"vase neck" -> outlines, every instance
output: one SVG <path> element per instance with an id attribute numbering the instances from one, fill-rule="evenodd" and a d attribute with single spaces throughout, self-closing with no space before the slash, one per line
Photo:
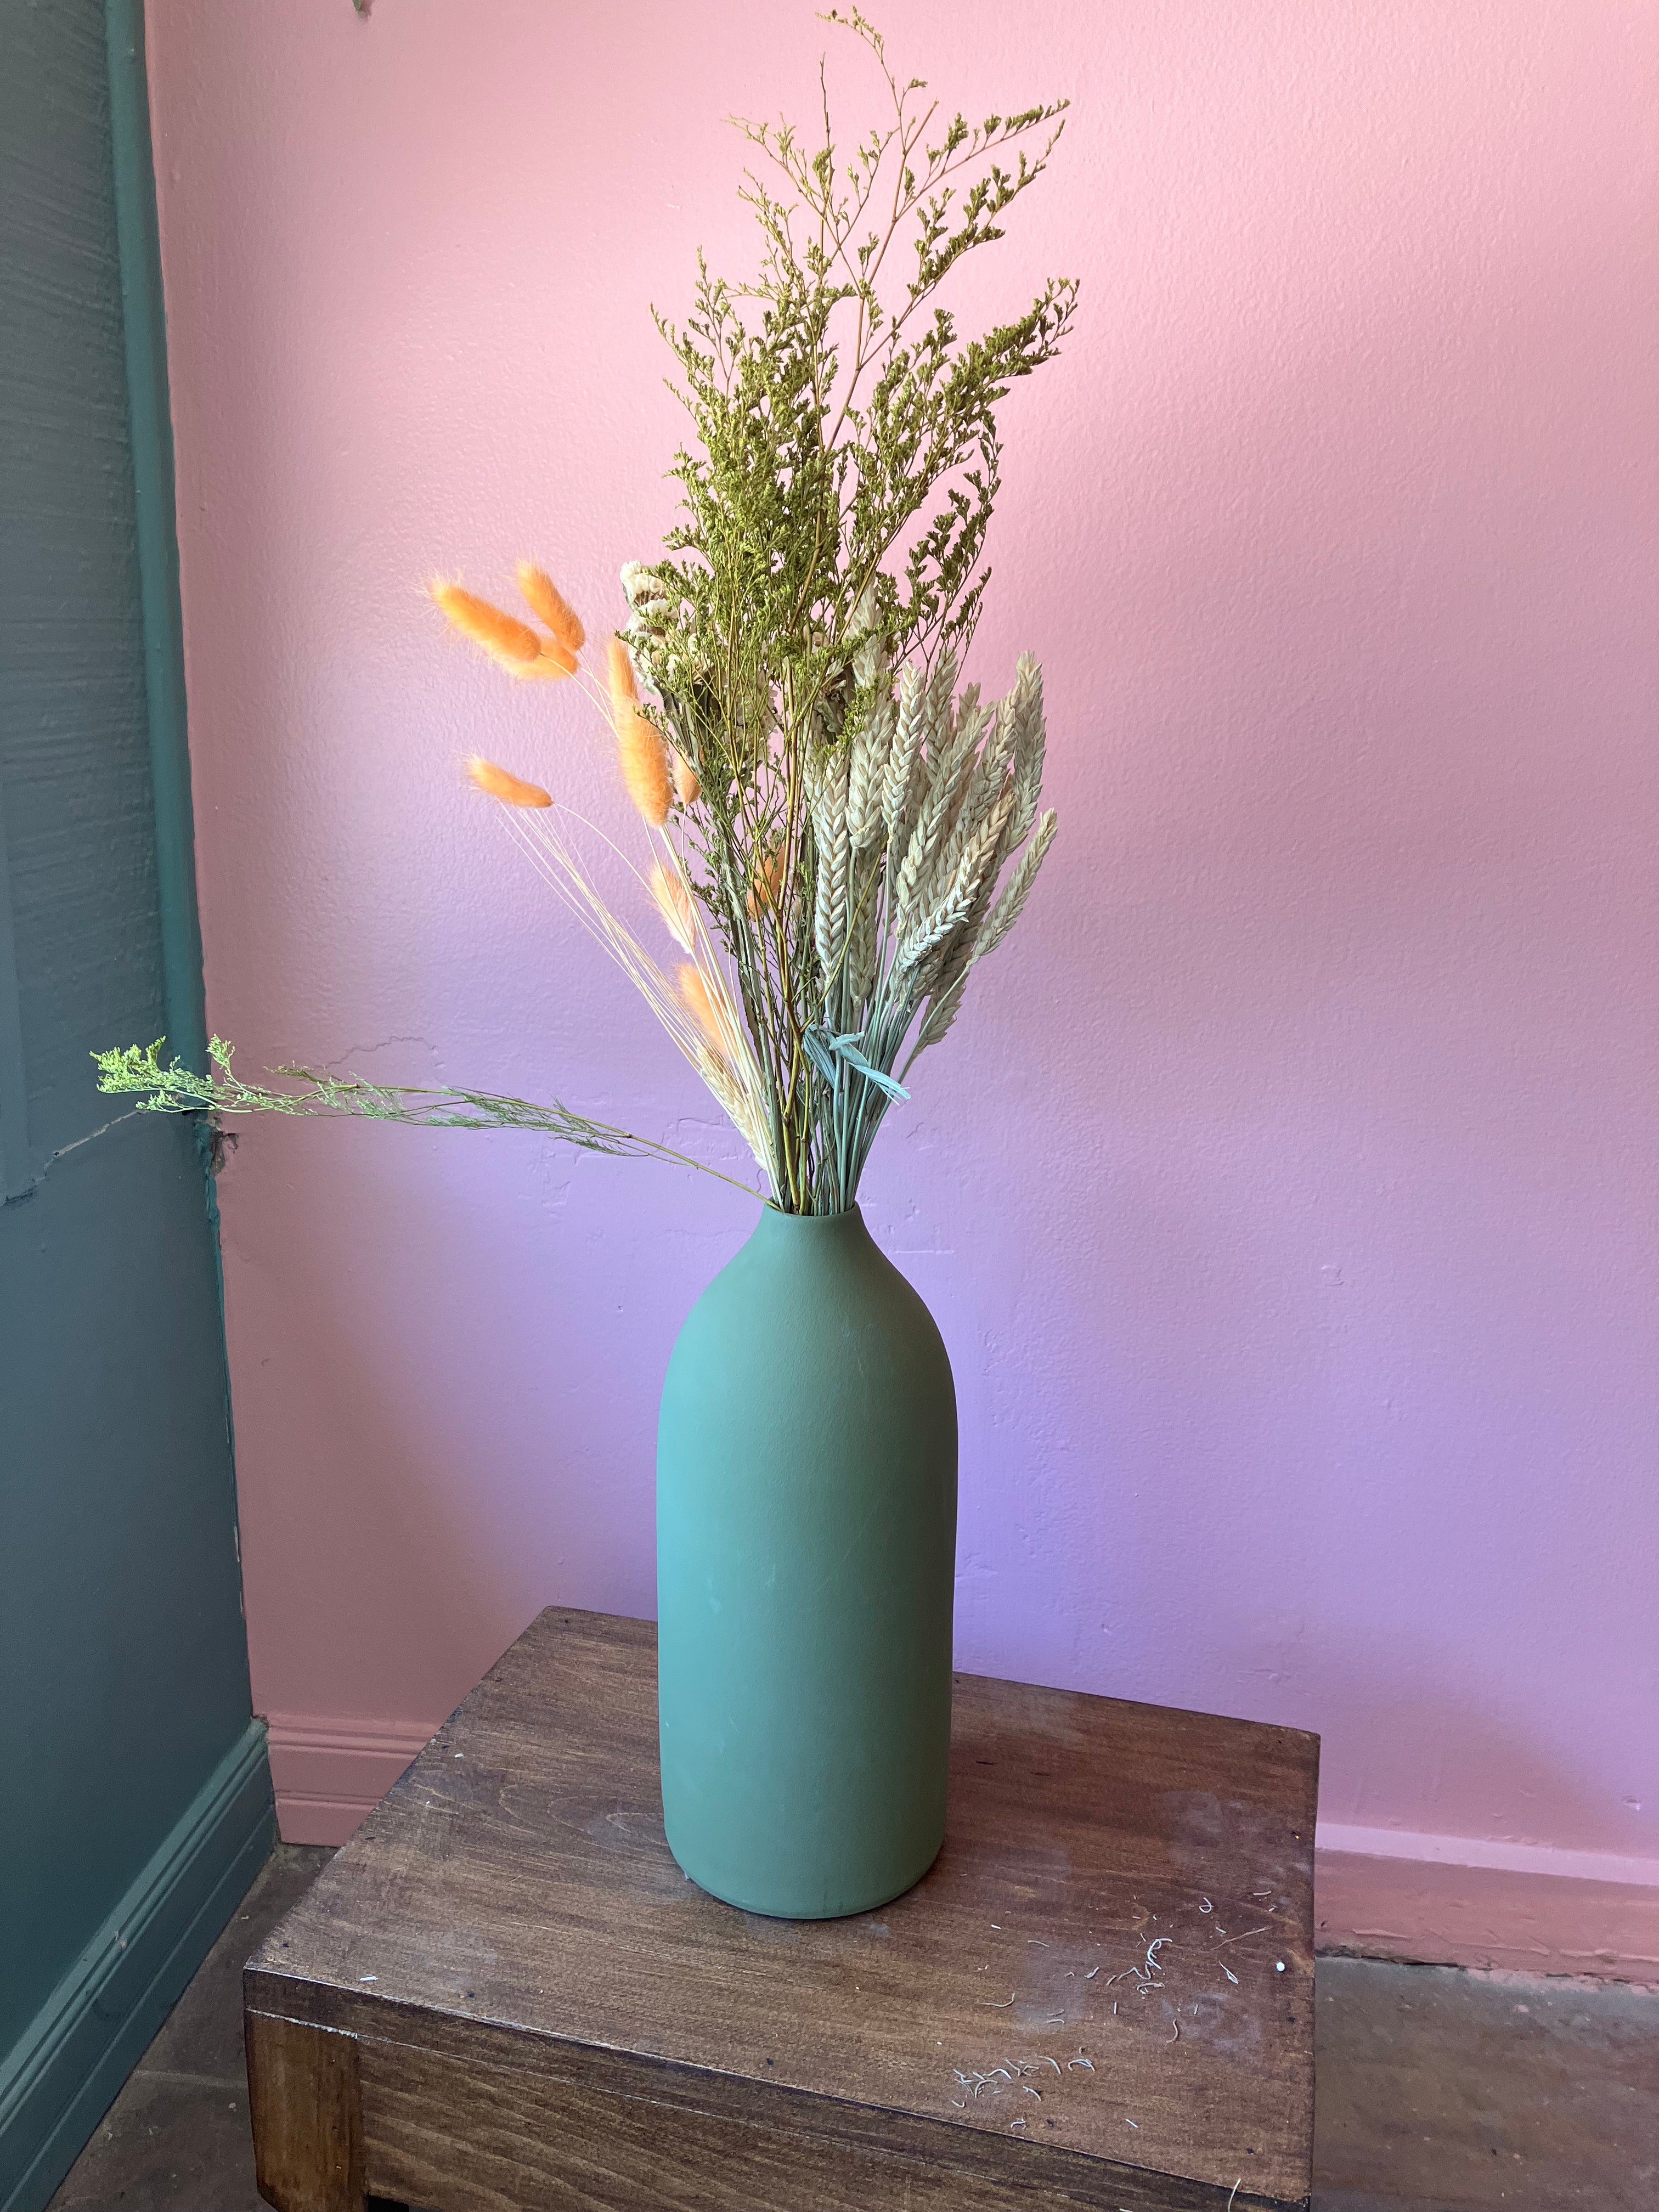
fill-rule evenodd
<path id="1" fill-rule="evenodd" d="M 834 1214 L 797 1214 L 785 1212 L 769 1203 L 763 1209 L 750 1242 L 763 1250 L 802 1249 L 821 1251 L 853 1249 L 873 1243 L 859 1206 L 856 1202 L 843 1211 Z"/>

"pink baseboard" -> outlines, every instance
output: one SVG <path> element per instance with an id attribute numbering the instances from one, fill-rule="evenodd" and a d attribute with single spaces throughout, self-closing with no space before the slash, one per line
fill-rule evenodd
<path id="1" fill-rule="evenodd" d="M 1318 1949 L 1389 1959 L 1659 1983 L 1659 1863 L 1325 1823 L 1321 1826 L 1316 1876 Z M 271 1714 L 269 1744 L 281 1834 L 286 1842 L 337 1845 L 345 1841 L 436 1730 L 437 1722 Z"/>
<path id="2" fill-rule="evenodd" d="M 287 1843 L 339 1845 L 348 1839 L 366 1815 L 396 1782 L 436 1729 L 441 1723 L 272 1713 L 268 1717 L 269 1751 L 280 1833 Z"/>
<path id="3" fill-rule="evenodd" d="M 1659 1862 L 1322 1824 L 1316 1866 L 1316 1942 L 1320 1951 L 1548 1974 L 1571 1974 L 1642 1983 L 1659 1982 Z"/>

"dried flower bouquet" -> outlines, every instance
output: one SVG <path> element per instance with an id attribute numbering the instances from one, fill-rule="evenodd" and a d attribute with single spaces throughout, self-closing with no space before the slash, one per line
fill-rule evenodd
<path id="1" fill-rule="evenodd" d="M 996 410 L 1012 381 L 1053 357 L 1072 320 L 1075 284 L 1051 280 L 1019 318 L 967 339 L 936 295 L 961 258 L 1001 236 L 1000 217 L 1042 170 L 1060 127 L 1059 105 L 947 124 L 920 80 L 899 82 L 876 31 L 858 14 L 829 16 L 860 39 L 881 71 L 890 112 L 847 156 L 836 151 L 826 100 L 821 136 L 810 143 L 786 123 L 738 124 L 762 162 L 744 189 L 763 234 L 759 275 L 732 286 L 700 265 L 694 313 L 681 328 L 657 320 L 678 361 L 694 441 L 675 459 L 683 514 L 661 559 L 623 568 L 629 618 L 592 666 L 584 626 L 543 568 L 524 562 L 517 579 L 529 622 L 447 581 L 433 595 L 449 620 L 516 679 L 574 683 L 602 713 L 649 848 L 632 872 L 663 957 L 617 912 L 599 880 L 623 855 L 539 786 L 479 757 L 468 769 L 551 885 L 622 966 L 743 1136 L 783 1212 L 831 1214 L 852 1206 L 873 1139 L 916 1056 L 947 1034 L 976 964 L 1000 945 L 1024 908 L 1055 829 L 1053 811 L 1039 811 L 1045 740 L 1041 671 L 1027 654 L 1001 700 L 957 683 L 987 584 L 984 543 L 1000 480 Z M 219 1039 L 206 1075 L 136 1047 L 97 1056 L 103 1090 L 139 1092 L 150 1109 L 345 1113 L 428 1124 L 533 1127 L 592 1150 L 682 1158 L 670 1148 L 571 1111 L 485 1093 L 384 1086 L 289 1067 L 286 1090 L 242 1084 Z"/>

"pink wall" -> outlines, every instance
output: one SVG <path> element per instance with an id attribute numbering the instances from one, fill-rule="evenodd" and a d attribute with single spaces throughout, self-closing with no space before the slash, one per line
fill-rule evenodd
<path id="1" fill-rule="evenodd" d="M 977 672 L 1000 685 L 1024 646 L 1046 661 L 1060 843 L 1029 918 L 876 1156 L 866 1211 L 936 1310 L 956 1361 L 964 1416 L 959 1648 L 965 1666 L 1319 1729 L 1328 1838 L 1348 1851 L 1478 1844 L 1523 1870 L 1659 1882 L 1658 1340 L 1659 928 L 1655 793 L 1658 15 L 1652 0 L 1257 0 L 1224 9 L 1146 0 L 886 0 L 893 49 L 969 106 L 1066 91 L 1077 105 L 1054 171 L 969 301 L 1008 307 L 1050 269 L 1084 279 L 1078 340 L 1007 405 L 1008 472 Z M 740 1154 L 694 1081 L 459 783 L 471 744 L 624 818 L 574 700 L 514 690 L 446 640 L 419 586 L 439 567 L 498 586 L 521 551 L 545 557 L 596 625 L 619 617 L 616 564 L 653 548 L 672 510 L 661 471 L 678 428 L 647 303 L 683 307 L 699 241 L 726 268 L 748 251 L 727 110 L 808 109 L 824 27 L 781 0 L 381 0 L 365 24 L 344 0 L 150 0 L 209 1014 L 260 1066 L 301 1054 L 390 1079 L 552 1092 L 731 1163 Z M 752 1219 L 717 1183 L 501 1137 L 272 1124 L 250 1127 L 221 1188 L 255 1703 L 277 1716 L 294 1828 L 328 1827 L 547 1601 L 649 1612 L 654 1400 L 678 1322 Z"/>

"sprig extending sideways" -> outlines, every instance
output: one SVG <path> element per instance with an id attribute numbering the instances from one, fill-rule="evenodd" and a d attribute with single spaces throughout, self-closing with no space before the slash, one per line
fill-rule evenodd
<path id="1" fill-rule="evenodd" d="M 295 1116 L 350 1116 L 421 1127 L 530 1130 L 562 1139 L 585 1150 L 621 1157 L 645 1157 L 697 1168 L 728 1183 L 735 1180 L 671 1147 L 577 1114 L 557 1101 L 547 1105 L 472 1090 L 384 1085 L 298 1066 L 283 1066 L 273 1073 L 299 1087 L 282 1091 L 246 1083 L 233 1072 L 234 1046 L 215 1036 L 209 1047 L 212 1073 L 202 1074 L 173 1060 L 164 1065 L 159 1056 L 166 1040 L 93 1054 L 100 1092 L 138 1095 L 140 1111 L 234 1115 L 270 1112 Z"/>

